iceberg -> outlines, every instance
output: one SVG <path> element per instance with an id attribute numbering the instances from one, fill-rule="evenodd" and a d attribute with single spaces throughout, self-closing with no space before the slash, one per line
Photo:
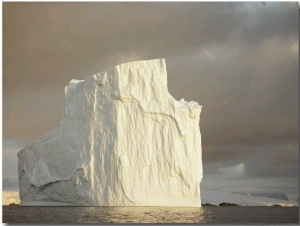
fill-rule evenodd
<path id="1" fill-rule="evenodd" d="M 18 152 L 18 168 L 21 205 L 26 206 L 144 206 L 184 206 L 197 207 L 201 206 L 200 191 L 200 183 L 202 179 L 202 160 L 201 137 L 199 126 L 201 106 L 194 101 L 188 102 L 184 100 L 177 101 L 168 93 L 166 64 L 164 59 L 147 60 L 121 64 L 110 68 L 106 71 L 92 75 L 85 80 L 71 80 L 64 90 L 63 102 L 63 116 L 59 125 L 54 129 Z"/>

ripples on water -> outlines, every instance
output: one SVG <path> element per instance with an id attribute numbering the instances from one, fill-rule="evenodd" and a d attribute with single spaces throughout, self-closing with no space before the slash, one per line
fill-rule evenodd
<path id="1" fill-rule="evenodd" d="M 298 208 L 284 207 L 219 207 L 217 206 L 197 208 L 173 207 L 25 207 L 3 206 L 3 222 L 6 223 L 298 223 Z"/>

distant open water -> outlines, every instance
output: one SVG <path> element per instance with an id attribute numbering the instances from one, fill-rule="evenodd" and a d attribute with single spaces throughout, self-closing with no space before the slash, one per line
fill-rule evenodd
<path id="1" fill-rule="evenodd" d="M 299 207 L 257 207 L 209 206 L 198 208 L 170 207 L 30 207 L 8 206 L 3 206 L 3 222 L 6 223 L 224 223 L 274 223 L 278 224 L 287 223 L 293 223 L 295 224 L 299 222 L 298 213 Z"/>

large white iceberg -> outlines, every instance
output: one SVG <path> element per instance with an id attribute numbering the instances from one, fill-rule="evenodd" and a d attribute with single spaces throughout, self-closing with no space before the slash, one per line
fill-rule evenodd
<path id="1" fill-rule="evenodd" d="M 201 107 L 197 102 L 176 101 L 168 92 L 166 67 L 164 58 L 155 60 L 131 62 L 112 67 L 106 71 L 93 75 L 84 80 L 73 80 L 65 87 L 63 101 L 63 118 L 59 126 L 23 149 L 18 154 L 18 167 L 21 205 L 121 206 L 201 206 L 200 193 L 200 182 L 202 178 L 202 161 L 201 138 L 199 127 Z"/>

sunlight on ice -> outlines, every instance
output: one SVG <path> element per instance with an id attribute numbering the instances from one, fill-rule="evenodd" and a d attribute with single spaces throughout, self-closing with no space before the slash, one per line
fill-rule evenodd
<path id="1" fill-rule="evenodd" d="M 185 206 L 196 207 L 201 206 L 200 193 L 200 183 L 202 179 L 202 161 L 201 138 L 199 126 L 201 107 L 197 102 L 177 101 L 168 93 L 166 64 L 164 59 L 148 60 L 122 64 L 91 76 L 84 80 L 73 80 L 64 88 L 63 107 L 63 118 L 59 126 L 23 149 L 18 154 L 19 163 L 18 168 L 19 174 L 21 205 L 72 205 L 95 206 Z"/>

